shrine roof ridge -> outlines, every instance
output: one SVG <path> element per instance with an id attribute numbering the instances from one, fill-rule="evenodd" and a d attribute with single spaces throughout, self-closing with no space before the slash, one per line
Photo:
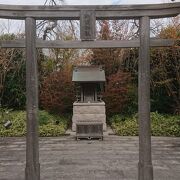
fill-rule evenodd
<path id="1" fill-rule="evenodd" d="M 72 81 L 75 82 L 104 82 L 106 81 L 105 77 L 105 73 L 102 67 L 103 66 L 75 66 L 73 70 L 73 74 Z"/>

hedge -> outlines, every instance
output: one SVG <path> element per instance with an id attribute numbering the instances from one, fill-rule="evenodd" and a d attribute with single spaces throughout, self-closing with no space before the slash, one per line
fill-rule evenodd
<path id="1" fill-rule="evenodd" d="M 151 131 L 153 136 L 173 136 L 180 137 L 180 116 L 166 115 L 160 114 L 157 112 L 152 112 L 151 115 Z M 136 115 L 131 116 L 133 117 L 124 117 L 119 115 L 115 115 L 110 118 L 110 122 L 113 129 L 116 134 L 122 136 L 138 136 L 138 116 Z"/>
<path id="2" fill-rule="evenodd" d="M 21 136 L 25 136 L 26 132 L 26 112 L 24 111 L 16 111 L 8 112 L 7 114 L 7 110 L 2 113 L 1 111 L 0 114 L 0 137 Z M 151 119 L 152 135 L 155 136 L 175 136 L 180 137 L 180 116 L 165 115 L 157 113 L 158 112 L 152 112 L 151 115 Z M 57 136 L 64 135 L 65 132 L 68 126 L 69 121 L 70 123 L 70 118 L 67 118 L 56 115 L 51 114 L 45 111 L 39 111 L 39 132 L 40 136 Z M 137 136 L 138 134 L 138 126 L 137 119 L 138 119 L 137 115 L 134 115 L 130 117 L 127 117 L 119 115 L 115 115 L 110 118 L 110 123 L 114 131 L 117 135 L 124 136 Z M 12 125 L 7 129 L 4 127 L 4 123 L 8 120 L 12 121 Z"/>
<path id="3" fill-rule="evenodd" d="M 7 110 L 3 112 L 1 110 L 0 119 L 0 137 L 10 137 L 14 136 L 16 137 L 25 136 L 26 132 L 26 112 L 24 111 L 16 111 L 8 112 L 8 110 Z M 68 118 L 57 116 L 59 115 L 54 115 L 49 113 L 45 111 L 39 111 L 39 135 L 42 136 L 57 136 L 64 135 L 65 132 L 67 128 L 69 120 L 68 119 Z M 7 130 L 4 126 L 4 123 L 8 121 L 6 120 L 10 120 L 12 124 Z"/>

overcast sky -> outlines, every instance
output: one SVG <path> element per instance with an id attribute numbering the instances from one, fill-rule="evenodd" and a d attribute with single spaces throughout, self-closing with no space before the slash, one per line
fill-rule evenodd
<path id="1" fill-rule="evenodd" d="M 170 0 L 64 0 L 65 3 L 63 4 L 70 5 L 114 5 L 131 4 L 149 4 L 164 3 L 168 3 L 173 2 Z M 0 34 L 3 33 L 18 33 L 21 28 L 22 32 L 24 28 L 24 22 L 19 20 L 0 20 Z M 4 0 L 0 0 L 0 4 L 4 4 L 21 5 L 44 5 L 44 4 L 46 0 Z M 175 0 L 175 2 L 180 2 L 180 0 Z M 56 2 L 57 2 L 61 0 L 56 0 Z M 47 0 L 49 2 L 52 0 Z"/>
<path id="2" fill-rule="evenodd" d="M 101 4 L 108 5 L 115 4 L 113 5 L 120 4 L 148 4 L 163 3 L 167 3 L 172 1 L 170 0 L 64 0 L 67 5 L 94 5 Z M 46 0 L 0 0 L 0 4 L 13 4 L 18 5 L 16 4 L 29 5 L 43 5 L 45 1 Z M 180 0 L 176 0 L 176 2 L 180 2 Z M 55 0 L 58 1 L 60 0 Z"/>

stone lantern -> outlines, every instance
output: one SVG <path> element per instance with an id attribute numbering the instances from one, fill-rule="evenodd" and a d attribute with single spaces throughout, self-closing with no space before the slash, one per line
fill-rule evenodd
<path id="1" fill-rule="evenodd" d="M 79 67 L 74 67 L 72 81 L 75 82 L 77 91 L 76 92 L 76 100 L 73 104 L 73 109 L 72 126 L 72 130 L 75 131 L 78 123 L 85 124 L 102 124 L 103 130 L 104 132 L 106 129 L 106 119 L 105 108 L 105 104 L 102 100 L 102 93 L 104 90 L 105 77 L 105 73 L 101 66 L 77 66 Z"/>

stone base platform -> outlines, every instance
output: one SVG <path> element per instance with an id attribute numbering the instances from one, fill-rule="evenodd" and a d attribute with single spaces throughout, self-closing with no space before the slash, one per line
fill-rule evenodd
<path id="1" fill-rule="evenodd" d="M 105 104 L 102 100 L 102 102 L 92 103 L 85 103 L 75 102 L 73 105 L 73 109 L 72 126 L 72 131 L 76 131 L 76 123 L 93 124 L 98 123 L 102 123 L 103 125 L 103 131 L 106 131 L 106 117 Z"/>

